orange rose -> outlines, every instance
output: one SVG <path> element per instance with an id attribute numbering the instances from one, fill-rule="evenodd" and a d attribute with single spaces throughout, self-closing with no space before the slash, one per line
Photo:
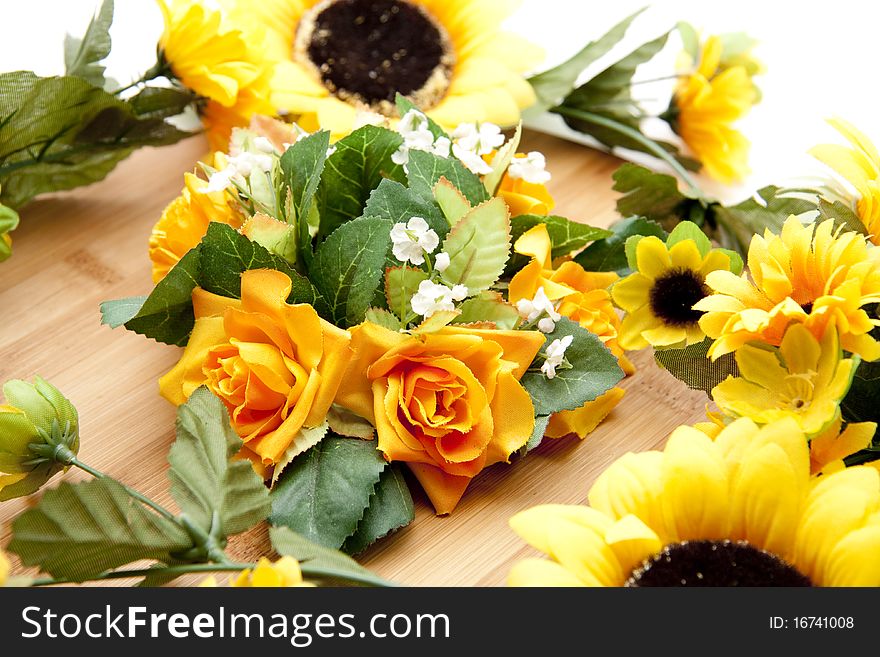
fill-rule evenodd
<path id="1" fill-rule="evenodd" d="M 321 319 L 310 305 L 285 303 L 292 288 L 288 275 L 272 270 L 244 271 L 241 280 L 241 300 L 222 297 L 197 288 L 193 293 L 193 306 L 196 319 L 192 335 L 181 359 L 159 382 L 161 394 L 174 404 L 182 404 L 199 386 L 206 385 L 225 403 L 230 412 L 232 425 L 245 442 L 246 449 L 257 455 L 264 465 L 274 464 L 280 459 L 301 428 L 317 426 L 323 422 L 351 357 L 350 334 Z"/>
<path id="2" fill-rule="evenodd" d="M 388 460 L 406 462 L 429 496 L 438 514 L 448 514 L 454 509 L 472 478 L 489 465 L 508 460 L 511 454 L 526 443 L 534 428 L 534 411 L 531 398 L 519 381 L 544 343 L 544 335 L 530 331 L 510 331 L 449 326 L 428 335 L 414 335 L 396 332 L 368 322 L 351 329 L 354 356 L 335 401 L 371 421 L 377 429 L 379 448 Z"/>
<path id="3" fill-rule="evenodd" d="M 523 214 L 533 214 L 546 216 L 552 211 L 556 203 L 544 184 L 528 183 L 522 179 L 513 179 L 505 172 L 498 189 L 497 195 L 503 198 L 509 207 L 511 216 L 517 216 Z"/>

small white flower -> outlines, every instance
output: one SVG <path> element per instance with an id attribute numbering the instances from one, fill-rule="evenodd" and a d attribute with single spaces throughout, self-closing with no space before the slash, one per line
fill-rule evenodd
<path id="1" fill-rule="evenodd" d="M 438 137 L 431 148 L 431 152 L 439 157 L 449 158 L 451 143 L 448 137 Z"/>
<path id="2" fill-rule="evenodd" d="M 549 181 L 551 177 L 550 173 L 546 169 L 546 161 L 543 154 L 537 151 L 533 151 L 528 153 L 525 157 L 517 157 L 513 159 L 508 169 L 508 175 L 514 179 L 523 179 L 525 182 L 535 184 L 543 184 Z"/>
<path id="3" fill-rule="evenodd" d="M 428 119 L 424 114 L 416 110 L 410 110 L 400 120 L 397 127 L 397 131 L 403 138 L 403 143 L 391 157 L 392 161 L 396 164 L 404 166 L 408 163 L 410 150 L 417 150 L 429 152 L 442 157 L 449 157 L 450 140 L 445 137 L 435 138 L 429 127 Z"/>
<path id="4" fill-rule="evenodd" d="M 438 272 L 442 273 L 449 267 L 450 263 L 450 257 L 448 253 L 444 252 L 441 252 L 437 254 L 435 261 L 434 267 Z"/>
<path id="5" fill-rule="evenodd" d="M 457 142 L 452 144 L 452 152 L 455 157 L 460 160 L 465 167 L 475 174 L 480 175 L 484 175 L 491 173 L 492 169 L 490 165 L 483 160 L 475 151 L 466 149 Z"/>
<path id="6" fill-rule="evenodd" d="M 412 298 L 411 303 L 412 310 L 417 314 L 429 319 L 435 312 L 447 310 L 454 310 L 455 306 L 454 302 L 464 300 L 467 296 L 467 287 L 460 284 L 454 285 L 451 289 L 443 284 L 431 282 L 429 279 L 421 282 L 416 293 Z"/>
<path id="7" fill-rule="evenodd" d="M 478 125 L 473 123 L 464 123 L 459 125 L 453 133 L 452 137 L 463 149 L 474 152 L 478 155 L 486 155 L 503 145 L 505 138 L 497 124 L 483 122 Z"/>
<path id="8" fill-rule="evenodd" d="M 226 189 L 232 185 L 232 178 L 237 175 L 236 167 L 228 164 L 224 169 L 217 171 L 210 175 L 207 186 L 200 188 L 199 192 L 207 194 L 208 193 L 220 192 Z"/>
<path id="9" fill-rule="evenodd" d="M 541 367 L 542 373 L 549 379 L 553 379 L 556 375 L 556 368 L 563 363 L 566 351 L 573 341 L 573 336 L 569 335 L 559 339 L 555 339 L 547 348 L 545 352 L 545 360 Z"/>
<path id="10" fill-rule="evenodd" d="M 556 310 L 554 304 L 550 301 L 545 292 L 543 287 L 539 287 L 533 299 L 521 299 L 517 302 L 516 306 L 520 316 L 528 322 L 533 322 L 543 315 L 547 315 L 538 322 L 538 329 L 542 332 L 549 333 L 555 330 L 555 323 L 561 319 L 561 315 Z"/>
<path id="11" fill-rule="evenodd" d="M 393 245 L 393 255 L 402 262 L 410 262 L 415 265 L 420 265 L 424 263 L 424 254 L 433 252 L 439 244 L 439 238 L 436 232 L 430 228 L 424 218 L 418 217 L 413 217 L 405 224 L 401 222 L 395 224 L 391 230 L 390 235 Z"/>
<path id="12" fill-rule="evenodd" d="M 270 140 L 263 136 L 257 136 L 253 141 L 253 145 L 255 149 L 261 152 L 269 154 L 273 154 L 276 152 L 274 146 Z"/>
<path id="13" fill-rule="evenodd" d="M 326 153 L 326 157 L 328 157 L 328 158 L 335 153 L 337 149 L 336 146 L 329 146 L 327 149 Z"/>
<path id="14" fill-rule="evenodd" d="M 378 126 L 383 126 L 386 120 L 385 117 L 380 114 L 371 111 L 358 109 L 355 114 L 352 131 L 367 125 Z"/>

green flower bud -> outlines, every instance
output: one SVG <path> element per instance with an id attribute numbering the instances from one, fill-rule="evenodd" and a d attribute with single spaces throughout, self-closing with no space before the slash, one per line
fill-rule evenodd
<path id="1" fill-rule="evenodd" d="M 59 471 L 69 466 L 79 449 L 79 427 L 76 409 L 55 387 L 38 376 L 32 384 L 19 380 L 8 381 L 3 387 L 6 404 L 0 406 L 0 501 L 28 495 L 37 490 Z"/>

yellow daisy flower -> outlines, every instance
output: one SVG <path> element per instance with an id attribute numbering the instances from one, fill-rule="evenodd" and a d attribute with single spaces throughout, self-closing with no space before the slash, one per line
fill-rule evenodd
<path id="1" fill-rule="evenodd" d="M 877 424 L 873 422 L 849 423 L 841 432 L 842 420 L 839 414 L 835 419 L 825 430 L 810 441 L 810 455 L 811 475 L 830 474 L 846 468 L 844 459 L 870 446 L 876 432 Z M 880 465 L 880 461 L 872 462 L 874 466 Z"/>
<path id="2" fill-rule="evenodd" d="M 234 201 L 226 191 L 204 193 L 204 189 L 209 183 L 193 173 L 186 173 L 184 190 L 165 209 L 152 231 L 149 241 L 149 256 L 153 264 L 152 275 L 155 284 L 162 280 L 184 255 L 198 244 L 206 233 L 210 222 L 214 221 L 228 224 L 238 229 L 244 220 L 244 216 L 235 208 Z M 222 169 L 223 153 L 216 153 L 211 163 Z"/>
<path id="3" fill-rule="evenodd" d="M 741 265 L 732 253 L 721 249 L 712 249 L 709 239 L 695 226 L 688 222 L 681 222 L 665 242 L 654 236 L 642 237 L 633 242 L 627 241 L 627 251 L 633 273 L 612 286 L 612 296 L 616 304 L 627 313 L 620 326 L 618 341 L 623 349 L 634 350 L 652 345 L 656 347 L 684 346 L 702 341 L 705 336 L 698 322 L 702 313 L 694 309 L 694 305 L 710 293 L 704 281 L 711 272 L 737 270 Z"/>
<path id="4" fill-rule="evenodd" d="M 757 341 L 778 346 L 790 323 L 803 323 L 819 339 L 830 325 L 837 328 L 843 349 L 870 361 L 880 357 L 880 344 L 868 334 L 880 321 L 870 316 L 864 307 L 880 301 L 880 249 L 870 247 L 863 235 L 835 230 L 832 219 L 816 225 L 803 225 L 796 216 L 791 216 L 785 223 L 779 236 L 768 231 L 752 238 L 748 256 L 748 268 L 751 278 L 721 271 L 709 274 L 705 282 L 714 294 L 696 303 L 695 309 L 705 313 L 700 320 L 700 326 L 707 335 L 715 340 L 708 352 L 713 359 L 737 349 L 748 342 Z"/>
<path id="5" fill-rule="evenodd" d="M 760 425 L 786 417 L 794 419 L 805 434 L 812 435 L 817 434 L 833 422 L 838 415 L 840 402 L 848 391 L 859 359 L 843 359 L 836 330 L 826 331 L 820 343 L 804 325 L 794 323 L 787 331 L 778 350 L 759 344 L 747 344 L 736 351 L 735 356 L 741 377 L 729 376 L 712 390 L 712 397 L 722 412 L 735 417 L 748 417 Z"/>
<path id="6" fill-rule="evenodd" d="M 783 419 L 761 427 L 744 418 L 726 427 L 714 441 L 694 427 L 680 427 L 673 432 L 664 450 L 624 455 L 601 474 L 589 493 L 590 506 L 541 505 L 518 514 L 509 521 L 513 529 L 530 544 L 548 555 L 549 559 L 525 559 L 514 566 L 507 581 L 513 586 L 880 586 L 880 471 L 860 465 L 817 478 L 810 478 L 810 456 L 806 440 L 793 419 Z"/>
<path id="7" fill-rule="evenodd" d="M 463 122 L 488 121 L 508 127 L 519 121 L 520 111 L 534 102 L 534 91 L 521 75 L 541 60 L 541 50 L 519 37 L 499 31 L 498 27 L 518 3 L 511 0 L 265 0 L 259 3 L 229 0 L 223 2 L 242 26 L 255 25 L 265 30 L 266 57 L 277 63 L 273 85 L 275 105 L 291 115 L 305 130 L 329 129 L 336 139 L 351 131 L 358 107 L 394 117 L 394 97 L 399 90 L 441 125 L 452 128 Z"/>
<path id="8" fill-rule="evenodd" d="M 674 130 L 679 134 L 710 176 L 726 183 L 742 179 L 748 172 L 748 160 L 749 141 L 731 125 L 744 116 L 758 98 L 746 67 L 741 65 L 720 68 L 723 46 L 720 37 L 712 36 L 707 39 L 701 50 L 700 59 L 695 71 L 681 79 L 676 87 L 670 107 L 666 114 Z"/>
<path id="9" fill-rule="evenodd" d="M 809 151 L 812 155 L 835 171 L 853 187 L 856 193 L 852 201 L 853 207 L 866 229 L 873 243 L 880 245 L 880 154 L 869 138 L 848 122 L 841 119 L 829 119 L 828 123 L 849 141 L 853 148 L 835 144 L 818 145 Z"/>
<path id="10" fill-rule="evenodd" d="M 182 84 L 207 100 L 204 110 L 209 140 L 214 150 L 225 150 L 232 127 L 245 126 L 253 114 L 275 114 L 275 108 L 270 101 L 272 66 L 262 51 L 262 38 L 255 32 L 246 36 L 241 30 L 231 28 L 222 12 L 210 9 L 197 0 L 157 0 L 163 14 L 165 27 L 159 41 L 160 58 L 169 66 L 174 77 Z"/>

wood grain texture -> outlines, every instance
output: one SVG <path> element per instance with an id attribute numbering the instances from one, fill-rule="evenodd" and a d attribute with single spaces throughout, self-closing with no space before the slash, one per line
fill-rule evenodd
<path id="1" fill-rule="evenodd" d="M 146 246 L 150 230 L 165 205 L 181 191 L 183 173 L 207 152 L 204 141 L 197 137 L 175 146 L 138 152 L 98 185 L 38 200 L 23 210 L 21 228 L 14 233 L 14 256 L 0 267 L 0 381 L 39 374 L 53 382 L 75 403 L 81 416 L 82 459 L 173 508 L 168 492 L 166 452 L 173 439 L 175 409 L 158 395 L 157 378 L 175 363 L 181 351 L 120 329 L 112 330 L 100 324 L 99 303 L 103 300 L 149 293 L 152 288 Z M 548 440 L 525 460 L 494 466 L 477 477 L 451 517 L 435 518 L 425 496 L 413 485 L 417 517 L 413 524 L 369 549 L 359 560 L 380 575 L 407 585 L 501 585 L 515 560 L 535 553 L 508 529 L 508 517 L 538 503 L 584 503 L 589 486 L 608 464 L 626 452 L 658 448 L 677 425 L 697 421 L 704 415 L 705 395 L 689 390 L 655 365 L 649 351 L 633 355 L 639 371 L 623 383 L 628 393 L 609 418 L 582 443 L 575 438 Z M 557 201 L 556 213 L 604 227 L 616 218 L 611 176 L 619 160 L 546 135 L 526 133 L 521 149 L 544 151 L 553 177 L 549 186 Z M 252 559 L 270 551 L 265 526 L 233 539 L 229 551 L 239 559 Z M 16 500 L 0 504 L 0 545 L 9 541 L 9 522 L 33 500 Z M 82 479 L 81 473 L 71 471 L 51 481 Z"/>

